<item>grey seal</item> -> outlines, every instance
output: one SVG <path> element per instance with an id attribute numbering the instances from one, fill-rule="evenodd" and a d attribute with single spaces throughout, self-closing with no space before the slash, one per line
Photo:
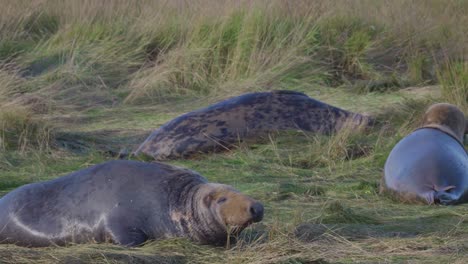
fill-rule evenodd
<path id="1" fill-rule="evenodd" d="M 186 237 L 198 243 L 220 245 L 225 244 L 229 236 L 235 236 L 250 224 L 262 220 L 264 210 L 262 204 L 226 185 L 211 183 L 194 171 L 160 163 L 145 163 L 133 161 L 118 160 L 99 164 L 49 181 L 34 183 L 17 188 L 0 199 L 0 243 L 12 243 L 17 245 L 34 247 L 54 245 L 65 245 L 70 243 L 109 242 L 126 246 L 134 246 L 139 245 L 150 239 L 160 239 L 174 237 Z"/>
<path id="2" fill-rule="evenodd" d="M 463 113 L 456 106 L 445 103 L 439 103 L 429 107 L 425 113 L 423 125 L 397 143 L 390 153 L 385 164 L 381 188 L 382 193 L 387 192 L 406 202 L 421 202 L 430 204 L 437 203 L 448 205 L 464 203 L 468 201 L 468 156 L 462 142 L 464 135 L 468 129 L 468 124 Z"/>
<path id="3" fill-rule="evenodd" d="M 292 91 L 273 91 L 271 92 L 261 92 L 249 93 L 222 101 L 210 106 L 184 114 L 166 123 L 152 133 L 137 149 L 133 155 L 146 155 L 158 160 L 162 160 L 189 157 L 199 153 L 215 152 L 221 150 L 229 149 L 235 144 L 245 140 L 255 140 L 271 132 L 286 130 L 298 130 L 328 134 L 338 131 L 346 126 L 354 128 L 356 127 L 372 125 L 373 118 L 343 110 L 311 98 L 303 93 Z"/>

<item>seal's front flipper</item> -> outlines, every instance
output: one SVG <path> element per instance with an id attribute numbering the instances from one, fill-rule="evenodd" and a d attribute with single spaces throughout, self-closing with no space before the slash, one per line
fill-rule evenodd
<path id="1" fill-rule="evenodd" d="M 436 191 L 434 195 L 434 199 L 435 203 L 438 203 L 444 205 L 454 205 L 458 203 L 459 197 L 449 192 L 450 190 L 446 191 Z"/>
<path id="2" fill-rule="evenodd" d="M 139 229 L 135 227 L 130 227 L 120 226 L 116 228 L 115 227 L 112 231 L 113 236 L 116 241 L 115 242 L 123 246 L 130 247 L 137 246 L 142 244 L 148 240 L 148 236 L 142 231 Z"/>
<path id="3" fill-rule="evenodd" d="M 124 210 L 116 210 L 109 216 L 106 227 L 106 231 L 110 233 L 114 243 L 119 244 L 123 246 L 130 247 L 137 246 L 142 244 L 148 240 L 148 237 L 144 231 L 140 227 L 142 226 L 140 222 L 137 221 L 137 211 L 132 211 L 128 212 Z"/>

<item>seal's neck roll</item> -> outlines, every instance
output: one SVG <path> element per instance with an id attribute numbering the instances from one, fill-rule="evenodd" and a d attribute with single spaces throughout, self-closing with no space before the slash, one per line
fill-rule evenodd
<path id="1" fill-rule="evenodd" d="M 212 210 L 210 206 L 206 204 L 206 198 L 213 189 L 214 184 L 201 181 L 194 182 L 187 182 L 178 190 L 173 193 L 175 194 L 170 196 L 169 205 L 169 212 L 172 221 L 177 228 L 176 236 L 186 237 L 203 244 L 210 244 L 221 245 L 225 243 L 227 238 L 227 229 L 218 214 Z"/>
<path id="2" fill-rule="evenodd" d="M 261 221 L 263 217 L 263 205 L 251 198 L 241 193 L 227 185 L 204 182 L 184 189 L 184 192 L 179 195 L 184 199 L 179 199 L 176 204 L 172 204 L 170 212 L 173 223 L 178 227 L 178 232 L 180 236 L 187 236 L 196 241 L 206 244 L 224 245 L 230 239 L 237 235 L 246 227 L 255 222 Z"/>
<path id="3" fill-rule="evenodd" d="M 215 188 L 220 184 L 206 183 L 198 186 L 198 187 L 194 192 L 190 204 L 191 209 L 190 214 L 191 219 L 193 219 L 192 226 L 192 233 L 193 239 L 202 243 L 222 245 L 226 242 L 228 234 L 228 229 L 218 211 L 213 209 L 213 202 L 212 195 Z"/>
<path id="4" fill-rule="evenodd" d="M 426 111 L 423 118 L 423 124 L 421 128 L 432 128 L 437 129 L 445 133 L 450 135 L 463 145 L 464 136 L 468 131 L 468 124 L 466 119 L 462 111 L 455 106 L 447 103 L 439 103 L 430 106 Z"/>

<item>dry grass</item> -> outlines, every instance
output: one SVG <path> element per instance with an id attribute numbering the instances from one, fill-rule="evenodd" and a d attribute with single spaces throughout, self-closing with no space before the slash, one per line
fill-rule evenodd
<path id="1" fill-rule="evenodd" d="M 27 1 L 5 1 L 1 4 L 7 12 L 0 18 L 0 59 L 18 65 L 22 76 L 35 76 L 21 87 L 28 90 L 38 90 L 67 105 L 81 104 L 93 94 L 100 98 L 93 102 L 112 104 L 123 102 L 132 103 L 165 99 L 180 95 L 235 94 L 248 90 L 270 89 L 280 86 L 307 82 L 334 85 L 352 83 L 357 80 L 376 81 L 384 85 L 421 84 L 445 80 L 450 76 L 436 73 L 450 68 L 453 60 L 465 59 L 467 50 L 467 4 L 462 1 L 446 1 L 443 5 L 438 1 L 298 1 L 291 3 L 284 1 L 225 1 L 221 3 L 210 0 L 190 1 L 140 1 L 133 3 L 122 1 L 64 1 L 42 0 L 32 4 Z M 78 98 L 70 98 L 70 94 L 82 93 Z"/>
<path id="2" fill-rule="evenodd" d="M 468 250 L 466 221 L 468 213 L 466 206 L 444 207 L 399 204 L 378 194 L 378 184 L 386 157 L 395 143 L 418 125 L 420 113 L 434 101 L 452 102 L 467 112 L 468 90 L 467 68 L 468 5 L 466 1 L 419 1 L 413 0 L 380 1 L 364 0 L 357 1 L 207 0 L 78 1 L 70 0 L 0 1 L 0 196 L 23 184 L 49 179 L 110 159 L 123 148 L 132 146 L 149 131 L 180 114 L 247 91 L 282 89 L 298 90 L 329 103 L 358 112 L 371 112 L 381 123 L 370 131 L 354 131 L 347 129 L 330 136 L 319 136 L 295 131 L 272 135 L 262 144 L 240 144 L 239 148 L 222 154 L 204 155 L 195 160 L 184 160 L 172 162 L 198 171 L 212 181 L 230 184 L 264 203 L 266 207 L 265 220 L 244 232 L 239 244 L 229 249 L 197 245 L 183 239 L 151 242 L 141 248 L 129 249 L 107 244 L 29 249 L 6 245 L 0 245 L 0 263 L 342 263 L 435 262 L 464 263 Z M 439 84 L 441 97 L 437 98 L 397 92 L 401 87 Z"/>
<path id="3" fill-rule="evenodd" d="M 35 117 L 27 110 L 23 108 L 9 106 L 8 109 L 0 108 L 0 150 L 5 151 L 11 149 L 16 149 L 22 152 L 32 149 L 42 151 L 49 149 L 49 145 L 51 141 L 51 137 L 52 129 L 42 120 Z"/>

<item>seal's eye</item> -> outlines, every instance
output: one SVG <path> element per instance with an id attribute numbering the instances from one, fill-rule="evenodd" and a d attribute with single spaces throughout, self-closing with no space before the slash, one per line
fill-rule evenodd
<path id="1" fill-rule="evenodd" d="M 226 200 L 227 202 L 227 198 L 225 197 L 220 197 L 222 198 L 218 199 L 217 203 L 220 204 L 225 202 Z"/>

